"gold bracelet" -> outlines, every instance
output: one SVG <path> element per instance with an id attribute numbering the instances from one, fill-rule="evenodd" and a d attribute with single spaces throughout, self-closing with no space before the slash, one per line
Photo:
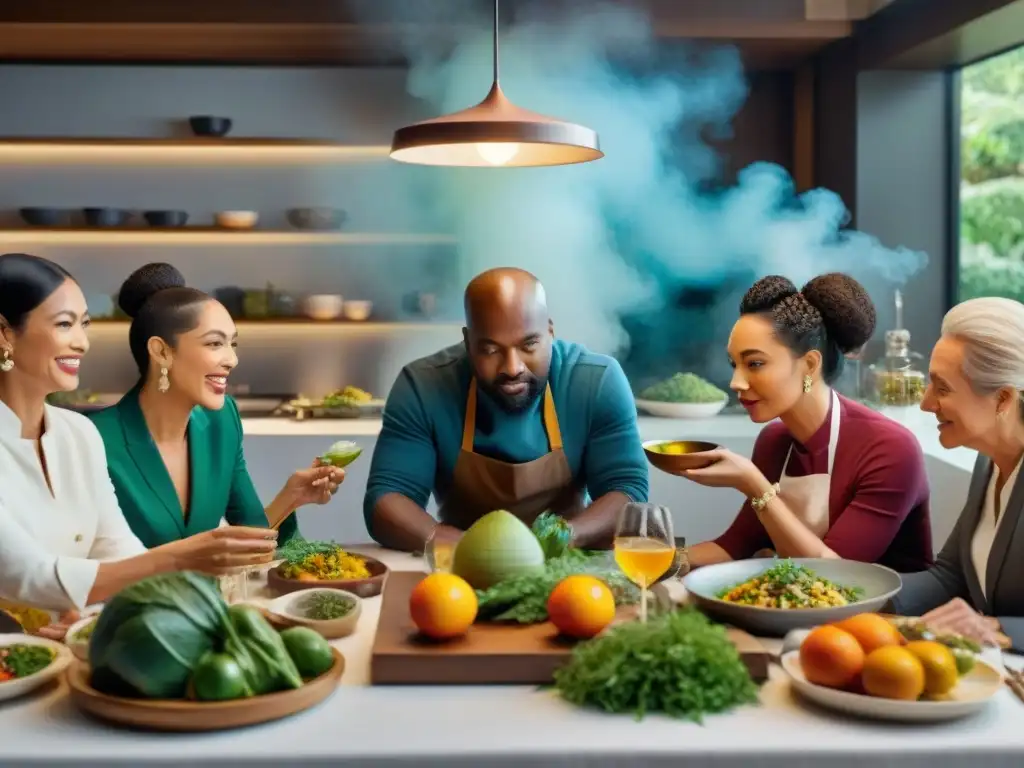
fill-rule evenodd
<path id="1" fill-rule="evenodd" d="M 758 496 L 750 499 L 751 506 L 756 512 L 760 512 L 770 501 L 776 497 L 781 490 L 779 483 L 773 483 L 769 490 Z"/>

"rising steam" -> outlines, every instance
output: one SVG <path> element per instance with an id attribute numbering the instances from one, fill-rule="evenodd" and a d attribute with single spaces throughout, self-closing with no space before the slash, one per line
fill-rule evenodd
<path id="1" fill-rule="evenodd" d="M 880 303 L 888 301 L 887 287 L 902 283 L 925 265 L 925 254 L 886 248 L 867 234 L 840 231 L 848 215 L 839 197 L 822 189 L 797 197 L 788 174 L 779 166 L 758 163 L 741 172 L 735 187 L 708 192 L 721 160 L 703 137 L 728 135 L 729 123 L 747 95 L 740 55 L 729 46 L 687 55 L 685 60 L 659 61 L 650 21 L 634 9 L 589 3 L 568 13 L 521 18 L 502 30 L 501 81 L 507 95 L 522 107 L 596 128 L 607 157 L 593 164 L 553 168 L 431 169 L 429 203 L 459 237 L 463 283 L 475 273 L 494 266 L 518 266 L 534 272 L 545 283 L 558 335 L 625 358 L 630 347 L 647 359 L 630 361 L 641 377 L 659 367 L 704 366 L 724 360 L 722 342 L 737 313 L 738 296 L 758 276 L 780 272 L 799 285 L 818 273 L 841 269 L 862 280 Z M 412 64 L 407 85 L 411 94 L 428 102 L 432 115 L 459 110 L 479 101 L 489 88 L 491 71 L 490 4 L 481 0 L 428 1 L 432 10 L 448 5 L 444 18 L 471 19 L 452 55 L 441 58 L 425 38 L 408 38 L 405 47 Z M 407 4 L 372 0 L 372 20 L 402 17 Z M 679 295 L 703 296 L 698 306 L 679 306 Z"/>

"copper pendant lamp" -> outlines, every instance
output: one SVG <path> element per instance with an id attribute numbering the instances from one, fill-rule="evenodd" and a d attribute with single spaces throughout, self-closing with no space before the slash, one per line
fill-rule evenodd
<path id="1" fill-rule="evenodd" d="M 498 1 L 494 0 L 493 47 L 493 84 L 486 98 L 476 106 L 454 113 L 401 128 L 394 133 L 390 157 L 398 161 L 414 164 L 442 166 L 516 167 L 568 165 L 596 160 L 604 156 L 596 132 L 583 126 L 555 119 L 517 107 L 504 96 L 499 83 Z"/>

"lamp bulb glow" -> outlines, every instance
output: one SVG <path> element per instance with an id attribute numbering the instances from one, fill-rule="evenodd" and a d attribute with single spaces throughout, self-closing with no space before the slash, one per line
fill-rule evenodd
<path id="1" fill-rule="evenodd" d="M 495 166 L 504 165 L 508 163 L 517 155 L 520 145 L 514 142 L 495 142 L 493 143 L 476 143 L 476 149 L 480 156 L 488 163 Z"/>

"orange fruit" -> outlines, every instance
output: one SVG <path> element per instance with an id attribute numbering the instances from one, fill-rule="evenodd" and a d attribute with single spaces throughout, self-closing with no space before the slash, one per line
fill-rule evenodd
<path id="1" fill-rule="evenodd" d="M 865 659 L 864 651 L 854 636 L 842 629 L 828 624 L 813 629 L 802 642 L 799 652 L 801 666 L 808 681 L 814 684 L 834 688 L 845 688 L 851 685 L 861 673 Z"/>
<path id="2" fill-rule="evenodd" d="M 947 693 L 957 685 L 959 678 L 957 662 L 953 652 L 946 646 L 940 643 L 932 641 L 912 641 L 905 646 L 906 650 L 913 654 L 921 663 L 924 669 L 925 679 L 925 694 L 929 696 L 941 696 Z"/>
<path id="3" fill-rule="evenodd" d="M 562 634 L 576 638 L 591 638 L 608 626 L 615 618 L 616 608 L 613 594 L 608 586 L 600 579 L 587 575 L 573 575 L 565 578 L 552 590 L 547 602 L 547 610 L 551 621 Z"/>
<path id="4" fill-rule="evenodd" d="M 904 700 L 917 700 L 925 690 L 926 684 L 925 668 L 915 654 L 903 646 L 887 646 L 878 649 L 869 654 L 865 660 L 862 675 L 862 681 L 865 692 L 874 697 Z"/>
<path id="5" fill-rule="evenodd" d="M 409 607 L 412 620 L 419 630 L 426 636 L 437 639 L 446 639 L 464 634 L 474 622 L 478 609 L 478 600 L 475 591 L 464 579 L 449 573 L 437 572 L 427 576 L 417 584 L 411 593 Z"/>
<path id="6" fill-rule="evenodd" d="M 867 655 L 879 648 L 901 644 L 902 635 L 894 625 L 880 615 L 871 613 L 865 613 L 846 618 L 833 625 L 853 635 Z"/>

